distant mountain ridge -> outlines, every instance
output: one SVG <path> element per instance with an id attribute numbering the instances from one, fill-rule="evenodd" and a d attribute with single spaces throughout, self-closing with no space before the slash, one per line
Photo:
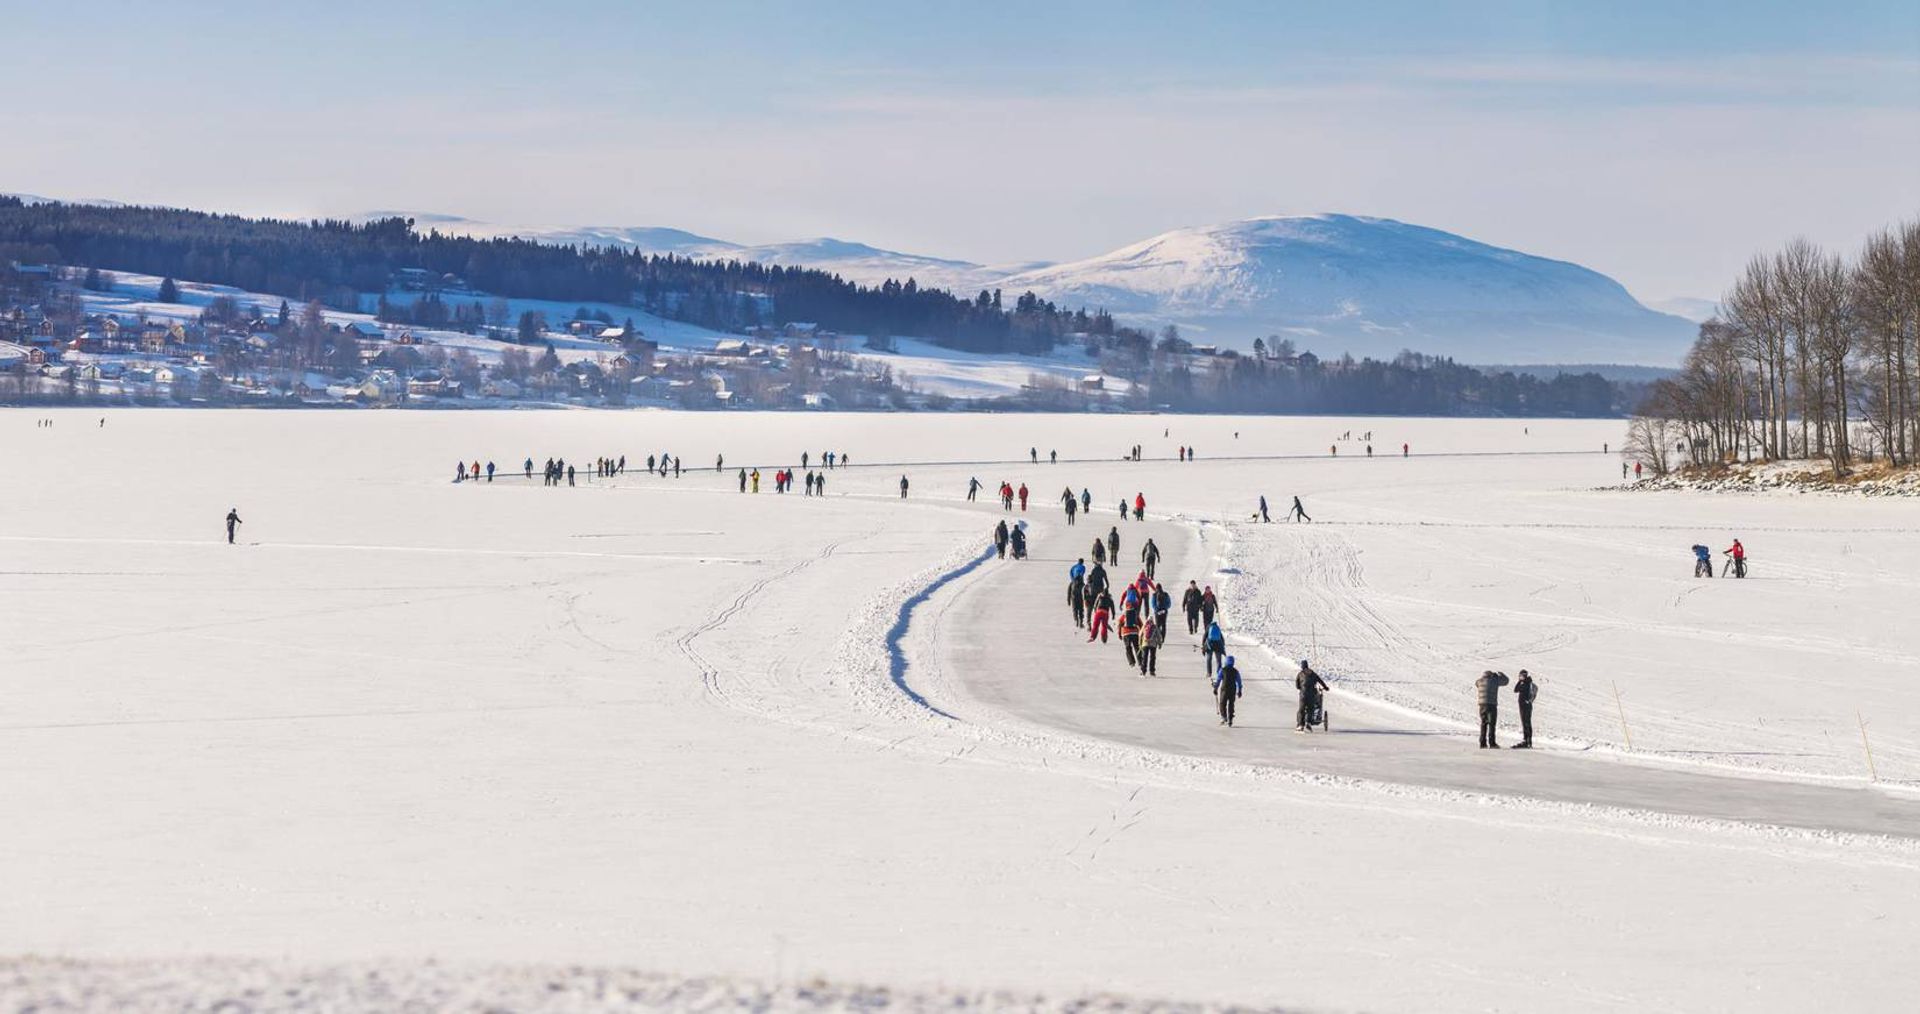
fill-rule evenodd
<path id="1" fill-rule="evenodd" d="M 1647 308 L 1611 278 L 1578 265 L 1485 244 L 1452 233 L 1384 218 L 1338 214 L 1267 217 L 1175 230 L 1101 255 L 1065 264 L 988 265 L 882 249 L 832 237 L 753 246 L 658 227 L 503 227 L 450 216 L 411 214 L 417 227 L 477 236 L 518 236 L 545 242 L 613 246 L 702 259 L 736 259 L 825 270 L 862 284 L 907 280 L 964 295 L 984 289 L 1036 293 L 1065 307 L 1105 308 L 1128 323 L 1178 326 L 1190 340 L 1244 349 L 1254 338 L 1276 335 L 1323 354 L 1390 356 L 1406 348 L 1467 361 L 1675 363 L 1694 335 L 1692 320 Z"/>

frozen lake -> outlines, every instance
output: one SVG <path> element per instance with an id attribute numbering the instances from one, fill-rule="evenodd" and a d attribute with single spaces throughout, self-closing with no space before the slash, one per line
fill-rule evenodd
<path id="1" fill-rule="evenodd" d="M 1620 421 L 548 412 L 111 412 L 0 411 L 8 664 L 0 674 L 2 954 L 611 964 L 677 973 L 1142 995 L 1315 1007 L 1897 1009 L 1911 997 L 1919 902 L 1920 661 L 1920 517 L 1909 502 L 1620 492 Z M 1142 680 L 1075 632 L 1061 600 L 1066 565 L 1137 491 L 1151 521 L 1121 525 L 1126 560 L 1149 534 L 1169 551 L 1161 579 L 1214 585 L 1249 684 L 1240 728 L 1219 729 L 1183 631 L 1161 680 Z M 1475 751 L 1469 685 L 1480 670 L 1524 668 L 1541 679 L 1538 753 Z M 1032 562 L 978 562 L 1000 480 L 1031 486 Z M 1288 660 L 1308 656 L 1333 685 L 1334 735 L 1295 736 Z M 630 474 L 556 490 L 518 476 L 521 460 L 626 455 Z M 771 494 L 771 471 L 831 448 L 852 457 L 819 498 Z M 1752 580 L 1694 580 L 1688 546 L 1740 537 L 1753 554 Z M 1057 504 L 1063 487 L 1091 492 L 1096 513 L 1069 532 Z M 512 473 L 490 484 L 448 483 L 456 459 Z M 1299 494 L 1312 525 L 1249 521 L 1263 493 L 1277 522 Z M 661 451 L 684 458 L 678 480 L 637 471 Z M 244 518 L 237 547 L 225 546 L 220 521 L 231 506 Z M 737 493 L 737 468 L 758 466 L 763 492 Z"/>

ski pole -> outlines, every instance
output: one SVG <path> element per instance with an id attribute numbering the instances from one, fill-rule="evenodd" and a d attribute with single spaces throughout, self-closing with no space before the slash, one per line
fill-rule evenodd
<path id="1" fill-rule="evenodd" d="M 1860 728 L 1871 782 L 1877 782 L 1877 777 L 1866 726 L 1863 716 L 1857 709 L 1856 716 Z"/>
<path id="2" fill-rule="evenodd" d="M 1630 731 L 1624 715 L 1624 711 L 1617 685 L 1617 681 L 1611 681 L 1612 687 L 1627 749 L 1632 750 Z"/>

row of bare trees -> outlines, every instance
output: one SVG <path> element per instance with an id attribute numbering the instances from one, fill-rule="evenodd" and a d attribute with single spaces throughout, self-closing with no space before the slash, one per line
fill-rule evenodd
<path id="1" fill-rule="evenodd" d="M 1653 386 L 1630 431 L 1629 452 L 1662 474 L 1676 463 L 1711 464 L 1739 460 L 1809 457 L 1829 460 L 1836 476 L 1845 474 L 1866 439 L 1868 457 L 1878 449 L 1896 464 L 1911 464 L 1920 449 L 1920 218 L 1875 234 L 1851 260 L 1798 238 L 1777 253 L 1755 257 L 1722 300 L 1717 317 L 1703 324 L 1678 376 Z"/>

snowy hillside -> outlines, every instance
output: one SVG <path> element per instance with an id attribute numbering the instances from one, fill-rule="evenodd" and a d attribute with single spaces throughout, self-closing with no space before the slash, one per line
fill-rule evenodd
<path id="1" fill-rule="evenodd" d="M 1408 348 L 1474 361 L 1671 363 L 1682 354 L 1694 330 L 1686 320 L 1648 310 L 1612 279 L 1585 268 L 1476 242 L 1450 233 L 1385 219 L 1340 215 L 1264 218 L 1178 230 L 1096 257 L 1028 272 L 1004 281 L 1007 290 L 1031 289 L 1062 304 L 1097 306 L 1140 321 L 1178 324 L 1197 340 L 1243 346 L 1256 337 L 1278 333 L 1324 355 L 1345 351 L 1382 356 Z"/>

